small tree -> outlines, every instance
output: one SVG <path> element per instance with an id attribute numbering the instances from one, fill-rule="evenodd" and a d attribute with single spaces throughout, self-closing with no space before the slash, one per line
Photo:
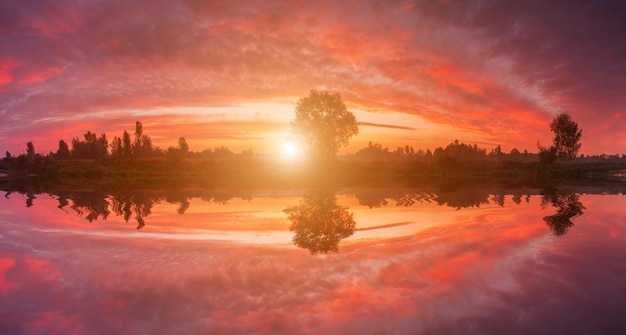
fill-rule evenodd
<path id="1" fill-rule="evenodd" d="M 33 161 L 35 158 L 36 154 L 33 143 L 31 142 L 27 142 L 27 156 L 29 161 Z"/>
<path id="2" fill-rule="evenodd" d="M 56 157 L 59 159 L 69 159 L 71 156 L 69 148 L 67 144 L 64 140 L 60 140 L 59 143 L 59 148 L 56 153 Z"/>
<path id="3" fill-rule="evenodd" d="M 554 132 L 554 138 L 553 142 L 556 155 L 560 158 L 575 158 L 581 146 L 580 140 L 582 135 L 582 129 L 578 129 L 578 123 L 574 122 L 569 114 L 562 113 L 555 117 L 550 125 L 551 132 Z"/>
<path id="4" fill-rule="evenodd" d="M 131 158 L 132 156 L 132 150 L 131 139 L 129 133 L 125 130 L 124 130 L 122 138 L 122 147 L 123 157 L 126 158 Z"/>
<path id="5" fill-rule="evenodd" d="M 345 146 L 349 143 L 349 139 L 358 133 L 358 127 L 355 116 L 348 111 L 339 94 L 326 91 L 311 90 L 309 96 L 301 98 L 297 103 L 295 111 L 296 115 L 295 120 L 291 122 L 291 126 L 295 133 L 299 135 L 308 147 L 309 152 L 313 158 L 322 159 L 329 159 L 334 157 L 340 148 Z"/>
<path id="6" fill-rule="evenodd" d="M 121 158 L 123 155 L 123 148 L 122 139 L 118 137 L 114 137 L 110 145 L 111 149 L 111 156 L 115 158 Z"/>
<path id="7" fill-rule="evenodd" d="M 180 137 L 178 141 L 178 149 L 182 155 L 187 155 L 189 151 L 189 147 L 184 137 Z"/>
<path id="8" fill-rule="evenodd" d="M 150 155 L 153 149 L 151 139 L 147 135 L 143 134 L 143 129 L 142 125 L 140 121 L 136 121 L 135 133 L 135 137 L 133 147 L 133 157 L 142 157 Z"/>

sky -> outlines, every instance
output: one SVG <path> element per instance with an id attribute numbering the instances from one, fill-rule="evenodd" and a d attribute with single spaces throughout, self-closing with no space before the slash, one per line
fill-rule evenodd
<path id="1" fill-rule="evenodd" d="M 258 153 L 273 153 L 291 136 L 289 123 L 294 117 L 295 103 L 314 89 L 337 92 L 360 123 L 359 133 L 342 153 L 354 152 L 373 141 L 391 149 L 406 145 L 429 150 L 457 140 L 489 149 L 500 144 L 506 153 L 514 148 L 536 152 L 538 140 L 544 146 L 551 144 L 550 120 L 559 113 L 568 112 L 583 130 L 582 154 L 626 153 L 626 1 L 529 0 L 523 1 L 470 0 L 378 1 L 186 1 L 5 0 L 0 3 L 0 150 L 18 154 L 26 152 L 26 142 L 32 141 L 37 152 L 57 151 L 59 140 L 71 141 L 87 132 L 106 133 L 109 140 L 126 130 L 133 134 L 135 121 L 142 121 L 144 131 L 159 147 L 175 146 L 179 137 L 184 136 L 193 152 L 224 145 L 236 151 L 251 149 Z"/>

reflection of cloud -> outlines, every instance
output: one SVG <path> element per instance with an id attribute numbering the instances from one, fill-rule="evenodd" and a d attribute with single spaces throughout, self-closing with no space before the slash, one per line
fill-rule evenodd
<path id="1" fill-rule="evenodd" d="M 10 259 L 20 259 L 23 250 L 44 250 L 40 263 L 52 264 L 59 275 L 54 282 L 24 281 L 25 285 L 10 291 L 13 296 L 26 297 L 36 308 L 27 313 L 42 323 L 41 329 L 56 329 L 42 316 L 52 310 L 69 320 L 59 331 L 80 327 L 109 332 L 128 332 L 128 325 L 135 327 L 133 332 L 178 331 L 182 323 L 190 332 L 269 333 L 293 333 L 297 332 L 336 333 L 344 326 L 356 332 L 372 329 L 385 329 L 390 325 L 403 331 L 423 329 L 448 317 L 446 304 L 456 305 L 455 313 L 472 315 L 474 304 L 480 304 L 478 294 L 463 305 L 458 303 L 457 289 L 488 277 L 502 278 L 501 271 L 518 263 L 509 261 L 504 269 L 496 260 L 515 253 L 518 247 L 523 247 L 527 238 L 534 238 L 544 232 L 544 227 L 509 227 L 509 236 L 492 245 L 485 243 L 501 233 L 502 226 L 490 229 L 489 224 L 429 230 L 416 235 L 389 240 L 359 241 L 347 244 L 340 253 L 315 258 L 290 248 L 248 245 L 240 247 L 231 243 L 167 239 L 137 239 L 125 237 L 65 234 L 63 245 L 47 243 L 57 233 L 33 230 L 27 235 L 2 237 L 19 242 L 8 249 Z M 24 272 L 11 278 L 18 283 L 28 273 Z M 18 307 L 16 317 L 21 318 L 27 311 Z M 437 310 L 429 312 L 419 306 L 433 306 Z M 491 293 L 486 288 L 481 299 Z M 74 271 L 77 263 L 82 271 Z M 441 278 L 456 278 L 452 282 Z"/>
<path id="2" fill-rule="evenodd" d="M 593 218 L 578 226 L 577 233 L 557 241 L 547 232 L 537 200 L 504 208 L 495 206 L 458 212 L 448 209 L 450 223 L 394 238 L 346 239 L 339 253 L 313 256 L 290 246 L 243 244 L 217 241 L 106 235 L 79 235 L 67 230 L 48 231 L 40 228 L 41 223 L 31 217 L 19 202 L 21 212 L 5 210 L 0 220 L 0 303 L 1 326 L 13 333 L 152 333 L 345 333 L 392 332 L 421 334 L 438 333 L 463 333 L 469 326 L 481 333 L 498 333 L 505 329 L 519 329 L 519 333 L 561 333 L 594 326 L 601 330 L 619 329 L 624 303 L 614 289 L 620 288 L 624 277 L 624 237 L 622 196 L 603 196 L 582 198 L 590 210 L 581 219 Z M 415 215 L 428 215 L 432 207 L 426 206 L 415 211 Z M 43 211 L 45 198 L 41 197 L 34 204 Z"/>

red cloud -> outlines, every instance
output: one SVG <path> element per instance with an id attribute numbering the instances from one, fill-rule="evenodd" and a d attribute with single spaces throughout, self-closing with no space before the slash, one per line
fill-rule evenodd
<path id="1" fill-rule="evenodd" d="M 12 70 L 20 64 L 17 61 L 10 59 L 6 60 L 0 60 L 0 87 L 9 84 L 13 81 L 14 77 L 12 73 Z"/>
<path id="2" fill-rule="evenodd" d="M 414 114 L 452 131 L 468 134 L 463 141 L 494 142 L 507 148 L 534 149 L 535 142 L 549 139 L 547 125 L 554 114 L 566 110 L 582 123 L 584 152 L 617 151 L 626 144 L 620 135 L 626 123 L 619 117 L 614 128 L 601 123 L 623 109 L 623 48 L 616 37 L 623 7 L 617 4 L 587 5 L 556 2 L 549 5 L 533 6 L 533 1 L 514 4 L 463 2 L 383 3 L 365 1 L 357 4 L 324 1 L 312 3 L 235 1 L 223 4 L 191 0 L 180 3 L 162 1 L 127 3 L 23 3 L 4 3 L 0 28 L 5 37 L 0 55 L 0 122 L 5 149 L 15 151 L 30 139 L 24 129 L 38 129 L 40 121 L 55 118 L 74 124 L 73 116 L 88 120 L 94 112 L 266 102 L 294 102 L 312 88 L 324 88 L 340 92 L 348 104 L 394 115 L 399 113 Z M 576 12 L 593 12 L 582 20 Z M 39 147 L 53 147 L 52 142 Z"/>

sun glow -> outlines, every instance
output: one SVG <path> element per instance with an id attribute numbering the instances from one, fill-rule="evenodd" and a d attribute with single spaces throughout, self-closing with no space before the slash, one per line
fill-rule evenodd
<path id="1" fill-rule="evenodd" d="M 282 159 L 293 160 L 300 159 L 303 155 L 303 151 L 301 145 L 296 140 L 292 139 L 286 139 L 281 145 L 280 155 Z"/>

